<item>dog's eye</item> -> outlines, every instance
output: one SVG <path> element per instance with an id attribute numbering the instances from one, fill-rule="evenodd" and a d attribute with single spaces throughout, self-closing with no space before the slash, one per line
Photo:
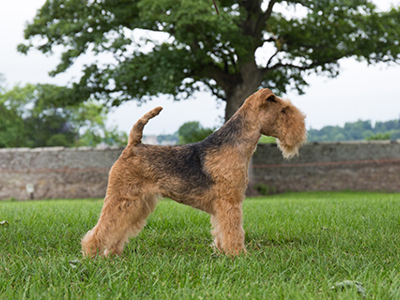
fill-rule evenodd
<path id="1" fill-rule="evenodd" d="M 283 108 L 281 111 L 281 113 L 287 114 L 286 113 L 286 112 Z"/>

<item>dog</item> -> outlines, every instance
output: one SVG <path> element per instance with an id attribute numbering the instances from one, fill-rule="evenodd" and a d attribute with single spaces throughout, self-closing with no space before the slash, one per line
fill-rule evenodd
<path id="1" fill-rule="evenodd" d="M 299 148 L 306 140 L 305 115 L 287 100 L 280 99 L 268 89 L 261 89 L 248 98 L 233 116 L 219 129 L 202 141 L 197 143 L 179 146 L 163 146 L 142 144 L 143 130 L 148 121 L 160 113 L 163 107 L 156 107 L 139 119 L 130 132 L 127 146 L 110 170 L 107 190 L 101 214 L 96 226 L 85 235 L 81 242 L 83 255 L 92 257 L 97 256 L 120 255 L 128 239 L 138 234 L 144 226 L 146 218 L 153 212 L 160 197 L 168 197 L 178 202 L 203 211 L 211 215 L 212 233 L 214 237 L 214 244 L 218 250 L 229 256 L 235 256 L 246 252 L 244 244 L 245 234 L 242 224 L 242 204 L 248 181 L 248 169 L 251 157 L 256 147 L 261 134 L 277 138 L 279 147 L 286 159 L 297 154 Z"/>

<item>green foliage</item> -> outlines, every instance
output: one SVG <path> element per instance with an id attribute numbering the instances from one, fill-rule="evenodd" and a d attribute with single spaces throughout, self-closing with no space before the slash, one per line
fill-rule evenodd
<path id="1" fill-rule="evenodd" d="M 178 130 L 179 142 L 179 144 L 186 144 L 198 142 L 203 140 L 215 131 L 211 128 L 203 128 L 199 122 L 195 121 L 190 121 L 192 122 L 187 122 L 182 125 Z"/>
<path id="2" fill-rule="evenodd" d="M 371 126 L 371 121 L 359 121 L 352 123 L 345 123 L 344 127 L 336 126 L 326 126 L 319 130 L 312 129 L 308 130 L 308 141 L 335 141 L 368 140 L 374 140 L 391 139 L 393 140 L 400 139 L 400 119 L 398 120 L 393 120 L 385 122 L 376 122 L 375 126 Z"/>
<path id="3" fill-rule="evenodd" d="M 393 8 L 385 12 L 378 12 L 372 1 L 364 0 L 350 1 L 346 0 L 268 1 L 251 1 L 221 0 L 216 2 L 222 14 L 216 15 L 212 1 L 184 0 L 127 0 L 81 1 L 47 0 L 36 16 L 25 28 L 25 37 L 29 42 L 18 46 L 19 52 L 26 53 L 33 47 L 45 53 L 51 53 L 55 47 L 62 46 L 64 50 L 60 63 L 53 72 L 53 75 L 64 72 L 82 55 L 88 52 L 112 54 L 116 61 L 103 66 L 96 62 L 85 66 L 80 81 L 65 91 L 65 97 L 58 99 L 61 103 L 75 103 L 84 101 L 93 97 L 107 101 L 110 105 L 118 105 L 122 102 L 134 99 L 141 102 L 161 93 L 171 95 L 177 100 L 189 97 L 195 91 L 205 88 L 218 98 L 226 101 L 226 119 L 241 105 L 244 98 L 261 86 L 268 87 L 279 94 L 294 89 L 301 93 L 306 85 L 305 75 L 311 73 L 325 74 L 334 77 L 339 73 L 339 59 L 352 57 L 372 63 L 400 61 L 400 28 L 398 24 L 400 8 Z M 262 62 L 256 64 L 255 53 L 264 46 L 273 49 Z M 282 7 L 305 13 L 294 15 L 281 13 Z M 145 31 L 152 34 L 143 39 L 137 36 Z"/>
<path id="4" fill-rule="evenodd" d="M 378 133 L 380 134 L 372 135 L 366 138 L 366 140 L 390 140 L 391 138 L 391 137 L 390 133 L 384 133 L 386 134 Z"/>
<path id="5" fill-rule="evenodd" d="M 36 85 L 28 84 L 24 86 L 14 86 L 11 90 L 3 89 L 0 93 L 0 148 L 21 147 L 39 147 L 62 146 L 70 147 L 77 146 L 95 146 L 100 143 L 112 145 L 126 145 L 127 135 L 118 131 L 117 128 L 107 129 L 105 123 L 107 111 L 105 107 L 92 101 L 76 106 L 69 106 L 61 108 L 56 105 L 55 102 L 65 88 L 52 85 Z"/>
<path id="6" fill-rule="evenodd" d="M 275 194 L 276 192 L 276 188 L 272 186 L 269 186 L 261 183 L 254 186 L 254 188 L 258 191 L 260 195 L 265 195 Z"/>
<path id="7" fill-rule="evenodd" d="M 276 143 L 276 138 L 268 136 L 266 136 L 262 135 L 258 143 L 263 144 L 271 144 Z"/>
<path id="8" fill-rule="evenodd" d="M 17 113 L 15 110 L 8 109 L 4 103 L 0 102 L 0 148 L 9 147 L 20 147 L 24 145 L 25 138 L 24 121 Z"/>
<path id="9" fill-rule="evenodd" d="M 400 284 L 398 250 L 400 214 L 400 194 L 341 192 L 313 192 L 309 193 L 289 193 L 261 198 L 246 199 L 243 204 L 244 218 L 245 242 L 249 255 L 232 259 L 212 252 L 209 215 L 169 200 L 161 201 L 153 215 L 149 217 L 147 225 L 140 234 L 128 243 L 123 256 L 106 259 L 84 259 L 81 254 L 80 241 L 84 234 L 96 224 L 103 202 L 90 200 L 58 200 L 46 201 L 2 202 L 0 206 L 0 221 L 7 221 L 8 227 L 0 226 L 0 294 L 2 299 L 321 299 L 362 299 L 355 288 L 332 290 L 333 286 L 348 280 L 362 282 L 367 299 L 400 299 Z"/>

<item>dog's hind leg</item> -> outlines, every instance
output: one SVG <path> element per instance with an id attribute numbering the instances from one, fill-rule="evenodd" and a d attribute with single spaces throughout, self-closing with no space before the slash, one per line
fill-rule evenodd
<path id="1" fill-rule="evenodd" d="M 82 240 L 83 255 L 96 256 L 94 255 L 107 256 L 114 254 L 118 255 L 122 253 L 125 244 L 129 238 L 134 236 L 140 232 L 144 226 L 146 219 L 156 206 L 157 200 L 155 196 L 148 196 L 144 197 L 136 197 L 120 199 L 121 198 L 106 197 L 99 221 L 95 227 L 90 231 L 86 235 Z"/>

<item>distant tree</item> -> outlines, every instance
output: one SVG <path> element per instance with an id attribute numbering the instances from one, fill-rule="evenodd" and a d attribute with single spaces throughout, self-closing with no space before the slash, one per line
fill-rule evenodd
<path id="1" fill-rule="evenodd" d="M 345 134 L 340 132 L 340 133 L 335 134 L 333 137 L 332 141 L 345 141 L 346 139 L 346 138 Z"/>
<path id="2" fill-rule="evenodd" d="M 369 134 L 372 130 L 372 128 L 371 121 L 364 121 L 358 120 L 360 121 L 349 123 L 351 122 L 346 122 L 344 126 L 344 132 L 348 139 L 353 140 L 361 140 L 366 138 L 366 137 L 363 133 L 363 132 L 368 131 Z"/>
<path id="3" fill-rule="evenodd" d="M 391 140 L 400 140 L 400 129 L 398 130 L 394 130 L 390 131 L 391 136 Z"/>
<path id="4" fill-rule="evenodd" d="M 18 114 L 15 110 L 7 108 L 4 103 L 0 102 L 0 148 L 11 147 L 20 147 L 24 146 L 25 140 L 26 140 L 24 128 L 24 120 Z"/>
<path id="5" fill-rule="evenodd" d="M 382 62 L 387 63 L 400 61 L 400 7 L 379 13 L 371 0 L 292 0 L 288 1 L 272 0 L 215 0 L 221 12 L 217 16 L 210 0 L 71 0 L 47 0 L 34 19 L 25 28 L 25 37 L 29 42 L 19 45 L 19 51 L 26 54 L 32 47 L 50 55 L 56 47 L 65 49 L 61 56 L 61 62 L 51 74 L 55 75 L 66 71 L 81 56 L 87 53 L 108 53 L 113 55 L 115 62 L 103 65 L 97 62 L 85 66 L 80 80 L 64 92 L 64 97 L 59 98 L 58 106 L 85 101 L 94 97 L 116 106 L 125 101 L 134 100 L 142 102 L 160 94 L 170 94 L 177 100 L 189 97 L 197 90 L 206 89 L 218 98 L 226 102 L 225 121 L 241 106 L 244 99 L 260 87 L 268 87 L 278 94 L 293 89 L 303 94 L 306 75 L 311 73 L 324 74 L 335 78 L 339 73 L 339 59 L 352 57 L 372 64 Z M 136 37 L 141 32 L 163 33 L 164 42 L 157 42 L 155 35 L 145 38 Z M 290 10 L 297 13 L 281 13 L 282 10 Z M 255 59 L 258 52 L 264 60 Z"/>
<path id="6" fill-rule="evenodd" d="M 376 122 L 375 126 L 371 125 L 371 121 L 367 121 L 347 122 L 344 127 L 336 126 L 326 126 L 318 130 L 312 129 L 308 130 L 308 141 L 339 141 L 362 140 L 367 139 L 365 140 L 396 139 L 400 139 L 400 119 L 398 120 L 392 120 L 384 122 Z"/>
<path id="7" fill-rule="evenodd" d="M 214 129 L 208 128 L 203 128 L 200 123 L 196 121 L 191 121 L 193 122 L 187 122 L 182 125 L 178 130 L 179 142 L 179 144 L 186 144 L 198 142 L 203 140 L 207 137 L 214 132 Z"/>
<path id="8" fill-rule="evenodd" d="M 109 129 L 105 127 L 106 113 L 106 108 L 98 103 L 88 102 L 75 106 L 61 108 L 57 108 L 54 103 L 63 88 L 52 85 L 36 85 L 28 84 L 24 86 L 18 85 L 9 90 L 3 88 L 0 93 L 0 148 L 8 147 L 32 147 L 65 146 L 69 147 L 78 146 L 95 146 L 100 143 L 115 145 L 122 145 L 126 144 L 127 134 L 119 132 L 116 128 Z"/>
<path id="9" fill-rule="evenodd" d="M 163 144 L 177 144 L 179 141 L 179 136 L 177 132 L 173 134 L 161 134 L 157 136 L 157 139 L 158 143 Z"/>
<path id="10" fill-rule="evenodd" d="M 71 120 L 79 130 L 79 138 L 76 142 L 76 146 L 96 146 L 100 144 L 123 146 L 127 144 L 128 137 L 126 133 L 119 131 L 117 126 L 111 127 L 106 127 L 106 122 L 108 110 L 102 104 L 92 101 L 80 105 L 77 107 L 71 107 Z"/>
<path id="11" fill-rule="evenodd" d="M 176 136 L 179 138 L 179 144 L 186 144 L 191 143 L 198 142 L 203 140 L 215 131 L 215 129 L 209 128 L 203 128 L 200 123 L 196 121 L 186 122 L 181 126 L 176 134 L 169 136 L 172 138 Z M 264 144 L 276 143 L 276 139 L 272 137 L 268 136 L 261 136 L 259 143 Z M 158 136 L 158 140 L 161 138 Z"/>
<path id="12" fill-rule="evenodd" d="M 400 129 L 400 119 L 396 120 L 392 120 L 384 122 L 376 122 L 375 126 L 375 130 L 379 132 L 386 132 L 388 131 Z"/>

